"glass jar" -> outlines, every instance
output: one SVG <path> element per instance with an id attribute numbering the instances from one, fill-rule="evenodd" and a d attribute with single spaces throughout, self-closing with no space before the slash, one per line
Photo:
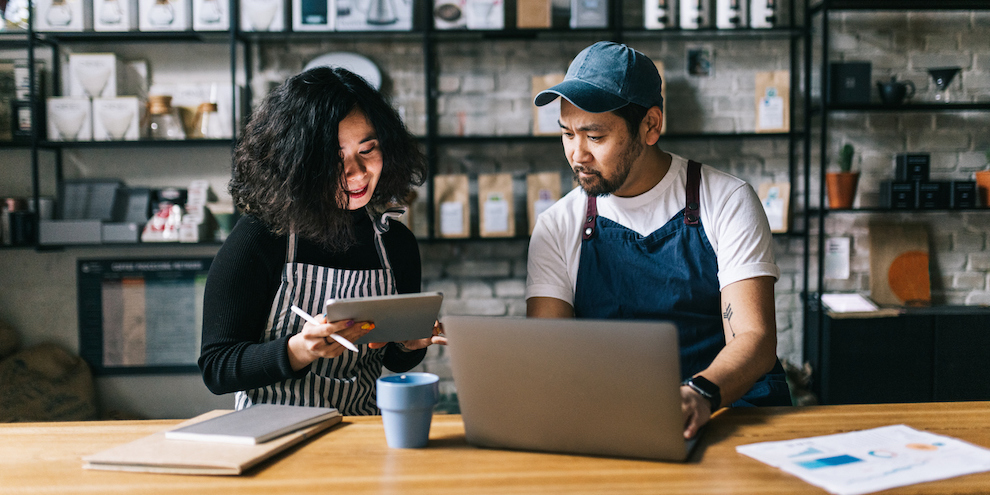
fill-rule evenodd
<path id="1" fill-rule="evenodd" d="M 46 21 L 49 27 L 64 27 L 69 25 L 72 20 L 72 12 L 68 5 L 66 5 L 65 0 L 53 0 L 46 14 Z"/>
<path id="2" fill-rule="evenodd" d="M 172 24 L 175 18 L 175 12 L 169 0 L 156 0 L 149 10 L 148 15 L 149 23 L 154 26 L 161 27 L 166 27 Z"/>
<path id="3" fill-rule="evenodd" d="M 203 102 L 199 105 L 197 111 L 195 120 L 196 124 L 194 129 L 191 133 L 191 138 L 202 139 L 222 139 L 224 135 L 216 103 Z"/>
<path id="4" fill-rule="evenodd" d="M 149 139 L 166 140 L 182 140 L 186 138 L 178 113 L 171 105 L 172 97 L 167 95 L 152 95 L 148 97 L 148 114 L 149 114 L 147 131 Z"/>

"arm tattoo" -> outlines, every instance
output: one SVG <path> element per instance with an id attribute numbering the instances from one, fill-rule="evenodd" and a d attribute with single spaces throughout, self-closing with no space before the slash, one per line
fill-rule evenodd
<path id="1" fill-rule="evenodd" d="M 735 333 L 731 326 L 731 318 L 733 314 L 731 306 L 731 303 L 726 305 L 726 310 L 721 314 L 726 321 L 728 325 L 730 331 L 733 337 L 735 337 Z"/>

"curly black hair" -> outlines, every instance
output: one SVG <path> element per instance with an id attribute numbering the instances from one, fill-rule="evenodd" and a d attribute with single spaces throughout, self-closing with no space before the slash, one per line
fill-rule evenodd
<path id="1" fill-rule="evenodd" d="M 235 202 L 245 213 L 261 220 L 275 233 L 282 235 L 294 232 L 333 251 L 342 251 L 355 244 L 351 216 L 347 208 L 345 176 L 338 138 L 338 124 L 355 108 L 362 110 L 375 129 L 383 157 L 382 173 L 367 208 L 375 214 L 383 213 L 389 204 L 401 203 L 415 186 L 424 183 L 427 171 L 426 160 L 416 140 L 408 131 L 389 101 L 359 76 L 342 68 L 317 67 L 293 76 L 269 94 L 252 115 L 235 149 L 229 190 Z"/>

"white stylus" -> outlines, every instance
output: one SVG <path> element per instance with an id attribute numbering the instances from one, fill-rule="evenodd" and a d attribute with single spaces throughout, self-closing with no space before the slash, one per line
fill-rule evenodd
<path id="1" fill-rule="evenodd" d="M 315 325 L 323 325 L 320 322 L 300 308 L 291 304 L 290 309 L 295 313 L 307 321 Z M 334 333 L 328 335 L 347 349 L 353 352 L 358 352 L 358 348 L 352 343 L 346 339 Z"/>

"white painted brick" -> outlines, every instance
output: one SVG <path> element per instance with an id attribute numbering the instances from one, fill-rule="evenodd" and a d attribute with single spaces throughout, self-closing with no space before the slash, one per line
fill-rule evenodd
<path id="1" fill-rule="evenodd" d="M 454 277 L 508 277 L 510 274 L 510 261 L 497 260 L 499 261 L 465 261 L 455 262 L 448 266 L 447 271 L 448 275 Z"/>
<path id="2" fill-rule="evenodd" d="M 512 276 L 516 278 L 520 278 L 525 279 L 528 273 L 527 260 L 524 258 L 520 259 L 512 261 Z"/>
<path id="3" fill-rule="evenodd" d="M 962 231 L 954 234 L 953 250 L 957 252 L 966 252 L 981 251 L 985 249 L 985 242 L 986 234 L 983 232 L 970 232 Z"/>
<path id="4" fill-rule="evenodd" d="M 439 76 L 437 82 L 439 93 L 456 93 L 460 91 L 461 85 L 461 77 L 450 75 Z"/>
<path id="5" fill-rule="evenodd" d="M 964 302 L 967 305 L 971 305 L 990 306 L 990 292 L 973 292 L 966 295 Z"/>
<path id="6" fill-rule="evenodd" d="M 968 262 L 965 266 L 966 270 L 973 271 L 987 272 L 990 271 L 990 253 L 983 252 L 979 253 L 973 253 L 968 255 Z"/>
<path id="7" fill-rule="evenodd" d="M 480 94 L 492 93 L 495 88 L 495 79 L 494 74 L 489 75 L 471 74 L 473 75 L 468 75 L 463 78 L 462 91 L 469 94 Z"/>
<path id="8" fill-rule="evenodd" d="M 909 136 L 908 145 L 908 149 L 931 150 L 957 150 L 968 147 L 970 143 L 970 137 L 962 133 L 950 131 L 934 131 L 936 132 L 914 133 Z"/>
<path id="9" fill-rule="evenodd" d="M 493 288 L 491 284 L 477 280 L 462 280 L 460 283 L 460 298 L 465 299 L 485 299 L 493 297 Z"/>
<path id="10" fill-rule="evenodd" d="M 973 290 L 985 290 L 987 286 L 986 280 L 987 276 L 982 273 L 963 273 L 955 275 L 952 286 L 954 289 Z"/>
<path id="11" fill-rule="evenodd" d="M 957 271 L 966 269 L 967 261 L 967 253 L 947 252 L 943 252 L 935 251 L 933 258 L 933 263 L 942 271 Z"/>
<path id="12" fill-rule="evenodd" d="M 521 280 L 512 279 L 508 280 L 501 280 L 494 283 L 494 292 L 497 297 L 502 298 L 521 298 L 525 296 L 525 281 Z"/>
<path id="13" fill-rule="evenodd" d="M 424 262 L 421 269 L 422 273 L 422 279 L 425 280 L 433 279 L 441 277 L 443 274 L 443 264 L 438 262 Z"/>
<path id="14" fill-rule="evenodd" d="M 430 292 L 434 291 L 438 291 L 444 294 L 445 299 L 451 299 L 460 297 L 459 287 L 456 281 L 448 279 L 430 279 L 425 282 L 424 287 L 424 291 Z"/>
<path id="15" fill-rule="evenodd" d="M 497 299 L 474 299 L 472 300 L 461 300 L 445 301 L 443 307 L 444 314 L 449 315 L 466 315 L 489 316 L 505 316 L 507 311 L 507 306 L 505 302 Z"/>

